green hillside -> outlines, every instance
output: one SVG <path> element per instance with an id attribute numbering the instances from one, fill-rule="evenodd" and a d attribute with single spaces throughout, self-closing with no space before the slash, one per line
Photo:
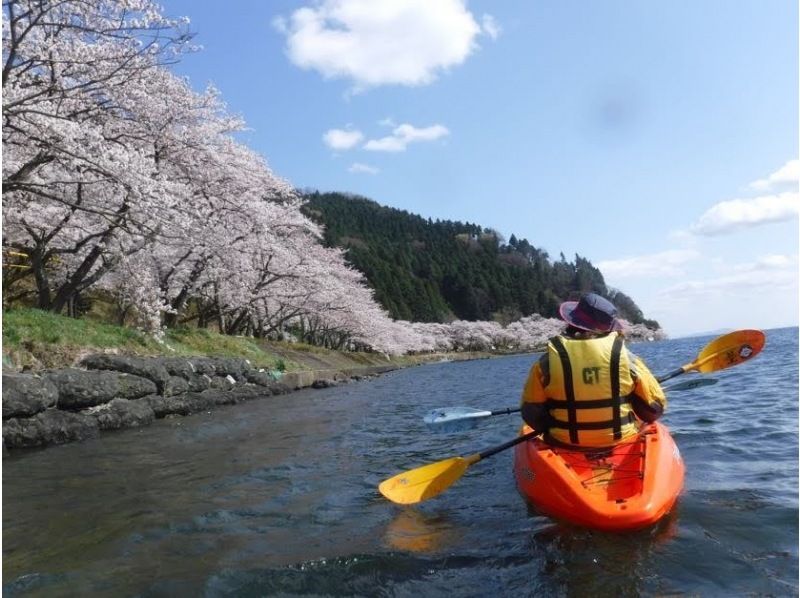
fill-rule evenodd
<path id="1" fill-rule="evenodd" d="M 556 318 L 559 303 L 589 290 L 606 296 L 616 304 L 625 319 L 657 328 L 659 323 L 645 318 L 633 300 L 620 291 L 608 288 L 599 270 L 587 259 L 576 255 L 574 261 L 567 261 L 562 253 L 557 261 L 525 239 L 517 239 L 513 234 L 507 242 L 496 233 L 477 224 L 426 219 L 402 210 L 386 207 L 366 198 L 338 193 L 306 193 L 306 214 L 325 226 L 325 244 L 346 248 L 349 261 L 364 274 L 375 291 L 376 297 L 395 319 L 428 322 L 443 322 L 455 319 L 471 320 L 495 320 L 506 323 L 534 313 Z"/>

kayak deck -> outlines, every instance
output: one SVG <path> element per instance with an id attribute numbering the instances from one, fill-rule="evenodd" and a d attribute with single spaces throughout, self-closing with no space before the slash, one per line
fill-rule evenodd
<path id="1" fill-rule="evenodd" d="M 672 508 L 683 486 L 685 468 L 679 451 L 664 425 L 657 423 L 647 425 L 634 439 L 612 447 L 595 449 L 577 449 L 547 445 L 540 437 L 515 446 L 514 471 L 519 491 L 541 512 L 552 517 L 583 526 L 608 531 L 621 531 L 637 529 L 656 523 Z M 531 432 L 526 425 L 521 434 Z"/>

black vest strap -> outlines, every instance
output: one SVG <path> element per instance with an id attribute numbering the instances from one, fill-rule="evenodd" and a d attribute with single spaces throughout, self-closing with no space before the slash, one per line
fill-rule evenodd
<path id="1" fill-rule="evenodd" d="M 566 408 L 568 416 L 568 422 L 559 421 L 553 418 L 553 426 L 568 429 L 571 443 L 578 444 L 578 430 L 604 429 L 612 428 L 614 440 L 620 440 L 622 436 L 622 425 L 621 407 L 623 402 L 630 402 L 630 396 L 620 397 L 620 369 L 621 353 L 623 346 L 623 338 L 618 335 L 614 341 L 612 348 L 610 361 L 611 391 L 612 397 L 608 399 L 589 400 L 577 402 L 575 396 L 571 364 L 568 353 L 561 339 L 557 336 L 551 339 L 552 344 L 559 356 L 562 366 L 566 401 L 547 398 L 547 405 L 558 408 Z M 602 422 L 578 423 L 577 418 L 577 408 L 607 408 L 612 408 L 612 420 Z M 634 420 L 633 415 L 629 412 L 626 424 Z"/>
<path id="2" fill-rule="evenodd" d="M 586 400 L 576 401 L 576 409 L 613 408 L 616 402 L 615 399 L 594 399 L 592 400 Z M 545 402 L 548 407 L 559 409 L 567 409 L 567 401 L 551 398 L 547 398 Z M 631 398 L 633 395 L 620 397 L 620 403 L 631 403 Z"/>
<path id="3" fill-rule="evenodd" d="M 557 419 L 551 416 L 550 419 L 550 427 L 572 430 L 574 426 L 577 430 L 602 430 L 612 428 L 615 424 L 615 420 L 609 420 L 593 422 L 575 423 L 573 426 L 566 422 Z M 629 412 L 626 418 L 626 423 L 632 423 L 636 421 L 635 415 L 631 412 Z"/>
<path id="4" fill-rule="evenodd" d="M 561 360 L 567 405 L 568 419 L 568 426 L 571 444 L 578 444 L 578 435 L 576 405 L 572 372 L 569 356 L 560 338 L 556 336 L 551 341 Z"/>
<path id="5" fill-rule="evenodd" d="M 615 441 L 621 439 L 622 435 L 621 431 L 622 427 L 621 416 L 620 383 L 620 366 L 621 352 L 623 345 L 623 340 L 621 336 L 617 335 L 612 347 L 610 363 L 612 401 L 614 401 L 612 406 L 613 412 L 613 432 Z"/>

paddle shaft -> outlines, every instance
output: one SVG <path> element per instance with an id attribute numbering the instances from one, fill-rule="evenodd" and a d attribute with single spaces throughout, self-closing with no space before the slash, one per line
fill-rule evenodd
<path id="1" fill-rule="evenodd" d="M 532 431 L 532 432 L 519 436 L 510 441 L 484 451 L 480 453 L 478 453 L 476 461 L 484 459 L 518 444 L 531 439 L 538 435 L 539 431 Z"/>
<path id="2" fill-rule="evenodd" d="M 521 408 L 517 407 L 519 408 L 509 408 L 497 410 L 490 411 L 490 415 L 494 416 L 495 415 L 502 415 L 514 413 L 522 411 L 521 410 Z"/>
<path id="3" fill-rule="evenodd" d="M 521 407 L 515 408 L 508 408 L 490 411 L 484 411 L 478 414 L 472 414 L 451 416 L 449 419 L 425 421 L 429 425 L 445 427 L 449 424 L 457 423 L 466 420 L 476 420 L 498 415 L 503 415 L 521 412 Z M 716 384 L 718 380 L 714 378 L 708 378 L 706 377 L 675 384 L 664 389 L 667 391 L 682 391 L 689 390 L 705 386 Z M 667 380 L 689 370 L 680 369 L 670 373 L 657 379 L 659 382 Z M 434 409 L 434 413 L 439 412 L 443 418 L 447 412 L 446 408 Z"/>
<path id="4" fill-rule="evenodd" d="M 704 364 L 712 360 L 717 355 L 713 354 L 703 359 L 691 363 L 683 366 L 657 378 L 657 382 L 661 383 L 685 373 L 699 368 Z"/>
<path id="5" fill-rule="evenodd" d="M 664 382 L 687 372 L 691 368 L 687 368 L 687 366 L 683 366 L 685 367 L 678 368 L 662 376 L 656 378 L 659 383 Z M 694 365 L 693 363 L 689 365 Z"/>

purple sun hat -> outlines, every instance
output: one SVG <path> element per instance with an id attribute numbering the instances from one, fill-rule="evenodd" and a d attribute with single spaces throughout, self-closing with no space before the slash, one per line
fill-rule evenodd
<path id="1" fill-rule="evenodd" d="M 595 332 L 609 332 L 613 330 L 620 330 L 621 326 L 616 317 L 617 309 L 610 301 L 594 293 L 588 293 L 578 301 L 567 301 L 561 304 L 559 310 L 560 317 L 569 324 L 580 329 Z"/>

